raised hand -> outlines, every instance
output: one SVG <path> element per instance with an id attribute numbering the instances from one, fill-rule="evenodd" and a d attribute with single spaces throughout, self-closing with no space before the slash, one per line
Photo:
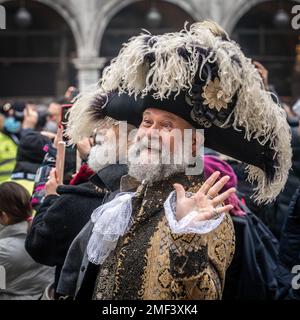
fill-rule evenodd
<path id="1" fill-rule="evenodd" d="M 36 110 L 31 105 L 27 105 L 25 109 L 24 110 L 24 119 L 22 123 L 22 128 L 25 129 L 34 129 L 38 121 L 38 114 Z"/>
<path id="2" fill-rule="evenodd" d="M 52 168 L 52 170 L 50 172 L 47 183 L 46 182 L 45 187 L 46 195 L 55 195 L 57 194 L 56 190 L 58 186 L 58 182 L 57 173 L 55 168 Z"/>
<path id="3" fill-rule="evenodd" d="M 233 207 L 232 205 L 228 205 L 222 206 L 222 204 L 231 194 L 237 190 L 235 188 L 231 188 L 222 193 L 219 196 L 218 193 L 224 186 L 230 178 L 229 176 L 225 176 L 221 178 L 218 182 L 216 182 L 221 172 L 216 171 L 206 180 L 197 193 L 190 197 L 186 196 L 184 188 L 181 184 L 174 184 L 174 189 L 175 187 L 177 197 L 176 208 L 176 218 L 178 221 L 188 214 L 192 211 L 196 211 L 200 214 L 196 217 L 196 221 L 208 220 L 224 212 L 229 212 Z"/>
<path id="4" fill-rule="evenodd" d="M 262 79 L 264 86 L 266 90 L 269 90 L 268 74 L 268 70 L 260 63 L 257 61 L 253 61 L 254 66 L 255 66 L 259 73 Z"/>

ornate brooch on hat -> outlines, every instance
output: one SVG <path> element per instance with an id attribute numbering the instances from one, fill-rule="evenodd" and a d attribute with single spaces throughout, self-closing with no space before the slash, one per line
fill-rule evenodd
<path id="1" fill-rule="evenodd" d="M 227 109 L 227 105 L 231 100 L 231 98 L 227 96 L 220 86 L 220 82 L 219 78 L 216 77 L 214 80 L 210 80 L 207 85 L 203 88 L 203 92 L 201 95 L 204 99 L 203 104 L 208 106 L 211 109 L 215 109 L 219 112 L 222 109 Z"/>

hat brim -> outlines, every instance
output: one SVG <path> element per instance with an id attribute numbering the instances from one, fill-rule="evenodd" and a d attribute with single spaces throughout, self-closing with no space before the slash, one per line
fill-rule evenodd
<path id="1" fill-rule="evenodd" d="M 188 105 L 183 107 L 180 103 L 185 103 L 180 99 L 175 101 L 169 100 L 168 103 L 163 103 L 160 100 L 135 98 L 126 94 L 119 95 L 115 94 L 106 105 L 104 111 L 106 116 L 121 121 L 125 121 L 139 128 L 142 119 L 143 112 L 150 107 L 174 113 L 187 121 L 196 128 L 200 129 L 204 129 L 205 146 L 247 164 L 258 167 L 266 173 L 266 177 L 272 181 L 275 172 L 274 167 L 274 151 L 269 147 L 268 143 L 262 145 L 255 139 L 247 140 L 245 137 L 245 130 L 241 127 L 239 132 L 231 127 L 227 128 L 221 128 L 214 125 L 208 128 L 204 128 L 190 118 L 190 109 Z M 187 110 L 184 114 L 182 110 Z"/>

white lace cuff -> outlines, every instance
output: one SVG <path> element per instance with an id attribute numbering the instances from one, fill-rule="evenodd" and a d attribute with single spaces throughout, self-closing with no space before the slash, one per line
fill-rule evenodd
<path id="1" fill-rule="evenodd" d="M 225 217 L 225 213 L 222 213 L 218 218 L 214 219 L 199 221 L 194 222 L 194 219 L 199 213 L 195 211 L 192 211 L 187 215 L 178 221 L 177 221 L 175 216 L 176 208 L 176 194 L 174 190 L 169 196 L 165 202 L 164 205 L 165 214 L 169 224 L 170 229 L 174 233 L 188 233 L 205 234 L 210 232 L 219 226 Z"/>

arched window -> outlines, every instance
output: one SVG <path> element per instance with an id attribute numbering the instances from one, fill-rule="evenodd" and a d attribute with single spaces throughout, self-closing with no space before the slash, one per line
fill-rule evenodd
<path id="1" fill-rule="evenodd" d="M 251 8 L 239 21 L 235 27 L 232 34 L 232 38 L 238 42 L 245 53 L 254 60 L 261 62 L 269 71 L 270 83 L 274 85 L 275 90 L 282 96 L 293 96 L 293 79 L 295 72 L 296 48 L 299 41 L 299 30 L 293 30 L 291 25 L 292 17 L 291 11 L 293 5 L 298 4 L 293 1 L 266 1 Z"/>
<path id="2" fill-rule="evenodd" d="M 187 13 L 176 5 L 163 1 L 148 1 L 138 1 L 129 5 L 117 13 L 110 21 L 103 36 L 100 49 L 100 57 L 105 57 L 108 61 L 117 55 L 121 47 L 121 44 L 127 41 L 131 37 L 140 33 L 141 29 L 145 29 L 155 34 L 161 34 L 167 32 L 179 31 L 183 26 L 186 21 L 190 23 L 194 22 L 193 18 Z"/>
<path id="3" fill-rule="evenodd" d="M 66 22 L 56 11 L 49 7 L 40 3 L 33 1 L 10 1 L 2 3 L 6 10 L 6 30 L 0 30 L 0 98 L 15 98 L 20 97 L 29 99 L 33 99 L 41 97 L 49 97 L 61 95 L 66 89 L 68 85 L 75 84 L 76 74 L 71 59 L 76 57 L 76 48 L 74 39 L 70 29 Z"/>

